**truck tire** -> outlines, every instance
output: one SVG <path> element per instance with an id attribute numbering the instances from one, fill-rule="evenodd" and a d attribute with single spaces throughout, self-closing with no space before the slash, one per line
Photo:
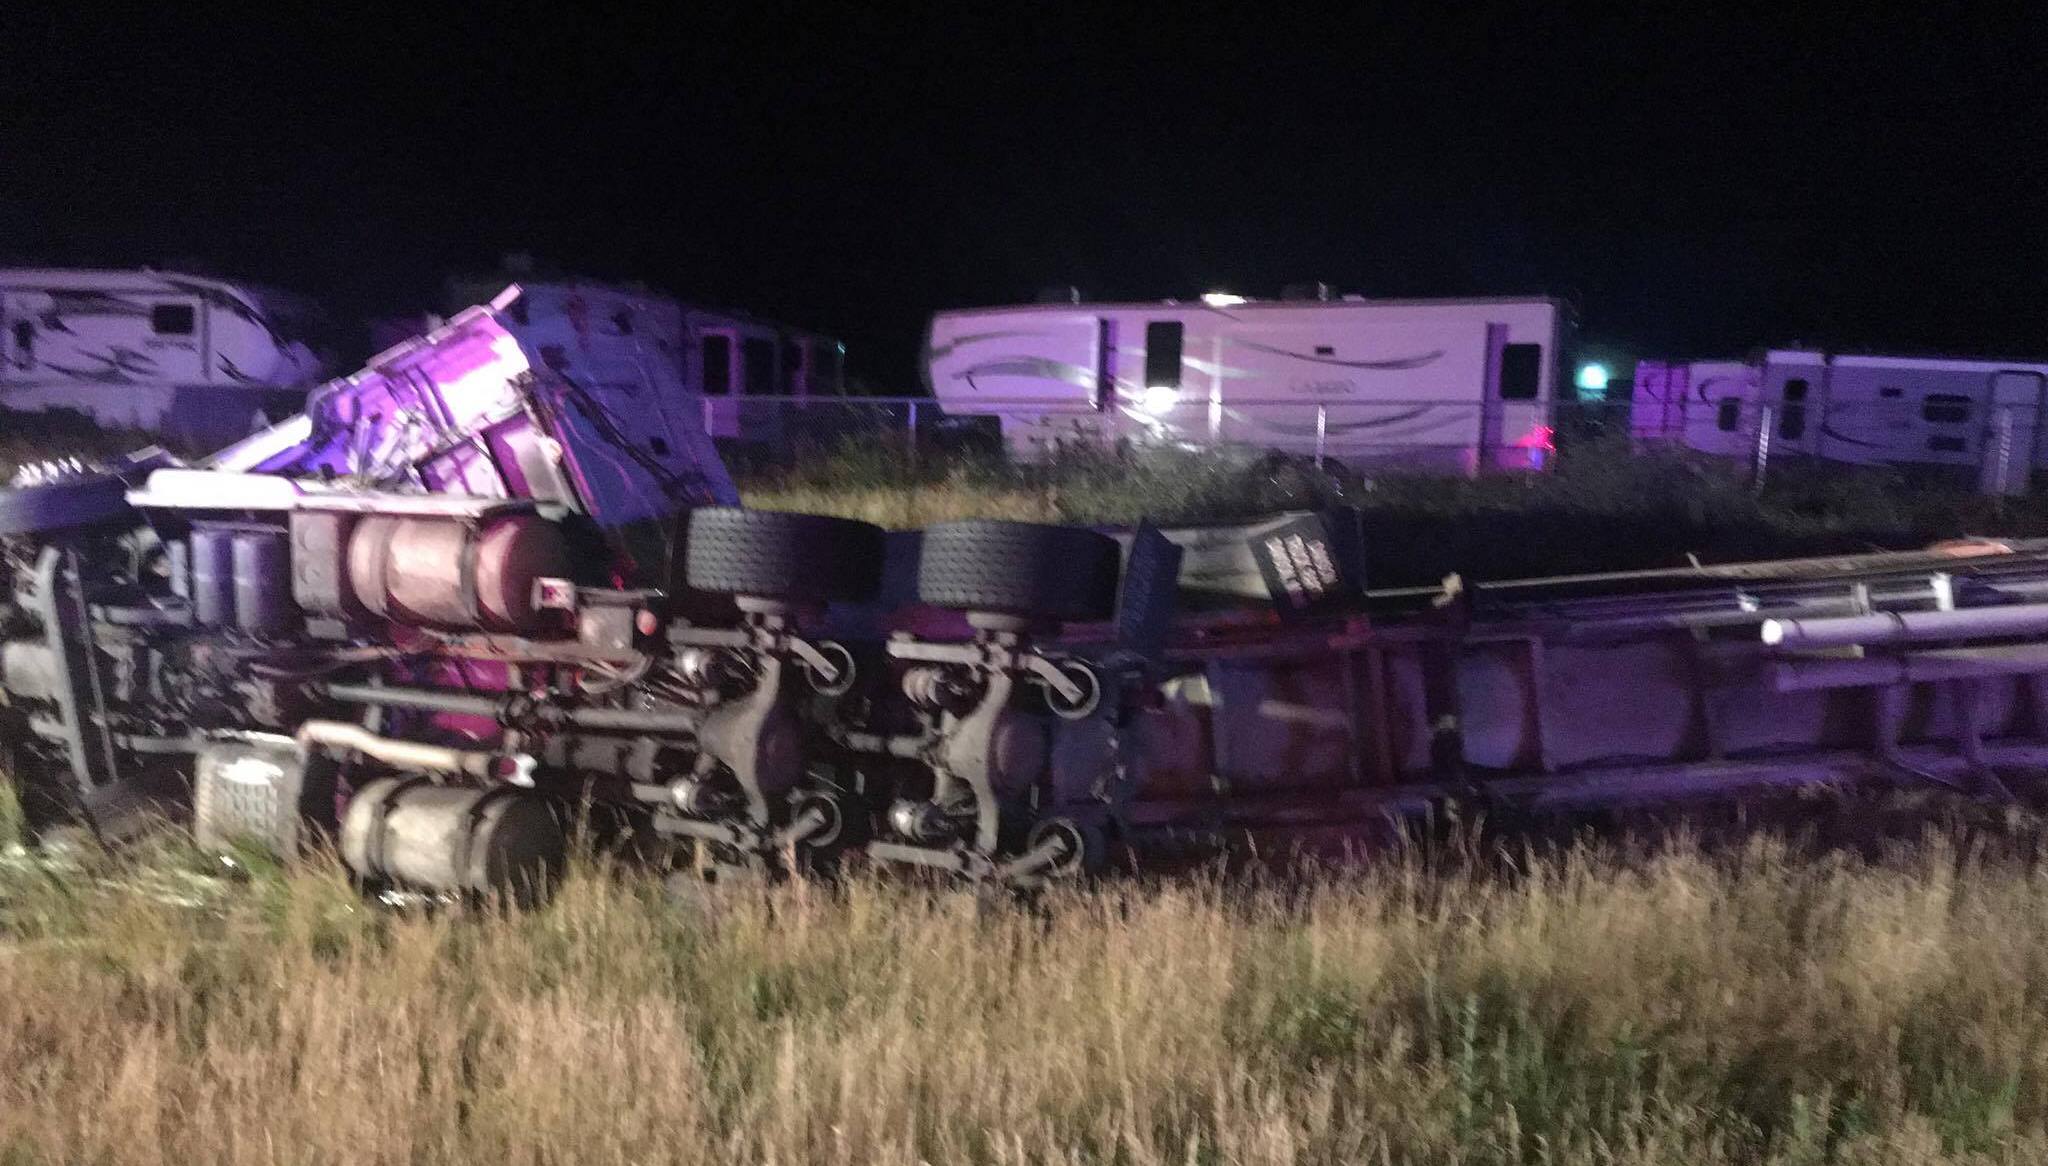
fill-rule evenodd
<path id="1" fill-rule="evenodd" d="M 1069 622 L 1104 620 L 1114 612 L 1120 555 L 1117 542 L 1089 529 L 992 520 L 969 520 L 935 525 L 924 532 L 917 587 L 920 600 L 933 606 L 971 612 L 989 612 Z"/>
<path id="2" fill-rule="evenodd" d="M 700 508 L 691 512 L 685 558 L 685 577 L 690 587 L 702 591 L 779 600 L 860 602 L 873 598 L 879 588 L 884 555 L 884 531 L 872 524 L 833 517 L 721 507 Z"/>
<path id="3" fill-rule="evenodd" d="M 34 485 L 0 490 L 0 538 L 91 525 L 121 517 L 129 510 L 126 502 L 127 484 L 115 474 L 95 473 Z"/>

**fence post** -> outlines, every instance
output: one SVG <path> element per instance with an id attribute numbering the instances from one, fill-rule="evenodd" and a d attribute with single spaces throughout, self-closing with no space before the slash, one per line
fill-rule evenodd
<path id="1" fill-rule="evenodd" d="M 915 398 L 908 400 L 907 411 L 907 455 L 909 466 L 914 473 L 917 469 L 919 460 L 918 413 L 918 402 Z"/>
<path id="2" fill-rule="evenodd" d="M 1751 488 L 1760 493 L 1765 485 L 1769 456 L 1773 411 L 1771 405 L 1763 404 L 1759 406 L 1759 419 L 1756 442 L 1753 455 Z"/>
<path id="3" fill-rule="evenodd" d="M 1318 402 L 1317 409 L 1314 462 L 1315 467 L 1320 470 L 1324 467 L 1327 439 L 1327 403 Z"/>

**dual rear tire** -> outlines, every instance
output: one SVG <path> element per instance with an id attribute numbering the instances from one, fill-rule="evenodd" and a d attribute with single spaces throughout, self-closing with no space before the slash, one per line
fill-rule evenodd
<path id="1" fill-rule="evenodd" d="M 1110 619 L 1115 608 L 1121 551 L 1115 539 L 1088 529 L 996 520 L 968 520 L 938 524 L 924 531 L 917 569 L 917 599 L 934 607 L 1058 622 L 1087 622 Z M 879 595 L 886 551 L 884 531 L 872 524 L 840 518 L 720 507 L 698 509 L 691 514 L 685 560 L 686 582 L 696 590 L 789 602 L 868 602 Z"/>

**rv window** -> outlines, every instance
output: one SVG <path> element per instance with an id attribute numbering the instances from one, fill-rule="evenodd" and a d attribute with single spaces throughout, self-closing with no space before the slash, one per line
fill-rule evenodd
<path id="1" fill-rule="evenodd" d="M 1902 397 L 1902 389 L 1895 386 L 1885 386 L 1880 388 L 1880 397 L 1887 399 L 1895 399 Z"/>
<path id="2" fill-rule="evenodd" d="M 1537 398 L 1540 387 L 1543 350 L 1539 343 L 1510 343 L 1502 347 L 1498 389 L 1500 398 L 1506 400 L 1532 400 Z"/>
<path id="3" fill-rule="evenodd" d="M 1924 420 L 1931 423 L 1950 424 L 1968 422 L 1971 412 L 1972 398 L 1962 395 L 1933 393 L 1923 397 L 1922 414 Z"/>
<path id="4" fill-rule="evenodd" d="M 22 355 L 26 356 L 32 353 L 34 346 L 35 327 L 32 321 L 24 319 L 15 321 L 13 327 L 13 334 L 15 346 Z"/>
<path id="5" fill-rule="evenodd" d="M 1717 426 L 1722 432 L 1734 432 L 1740 423 L 1741 405 L 1739 398 L 1727 397 L 1720 400 L 1717 410 Z"/>
<path id="6" fill-rule="evenodd" d="M 194 307 L 188 304 L 161 304 L 153 306 L 151 317 L 153 331 L 158 334 L 171 335 L 191 335 L 196 329 L 196 315 Z"/>
<path id="7" fill-rule="evenodd" d="M 783 395 L 796 395 L 809 390 L 801 375 L 804 371 L 801 346 L 793 341 L 785 341 L 781 347 L 781 359 L 779 371 L 779 392 Z"/>
<path id="8" fill-rule="evenodd" d="M 1939 452 L 1952 452 L 1959 453 L 1966 452 L 1966 442 L 1964 438 L 1957 436 L 1936 436 L 1928 439 L 1927 447 L 1930 451 Z"/>
<path id="9" fill-rule="evenodd" d="M 1806 379 L 1796 378 L 1786 381 L 1783 392 L 1783 399 L 1788 403 L 1798 403 L 1804 401 L 1810 384 Z"/>
<path id="10" fill-rule="evenodd" d="M 1182 369 L 1183 325 L 1178 322 L 1152 322 L 1147 324 L 1145 342 L 1145 388 L 1179 389 L 1181 383 Z"/>
<path id="11" fill-rule="evenodd" d="M 729 395 L 731 388 L 731 342 L 728 336 L 717 334 L 703 336 L 701 344 L 703 391 L 706 395 Z"/>
<path id="12" fill-rule="evenodd" d="M 742 390 L 744 394 L 760 396 L 772 395 L 774 387 L 774 365 L 775 349 L 774 342 L 766 338 L 750 338 L 742 341 Z"/>

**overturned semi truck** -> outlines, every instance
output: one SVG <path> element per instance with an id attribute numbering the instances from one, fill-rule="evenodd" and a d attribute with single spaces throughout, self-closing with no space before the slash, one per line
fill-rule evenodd
<path id="1" fill-rule="evenodd" d="M 286 851 L 327 836 L 366 883 L 438 893 L 544 897 L 565 861 L 567 821 L 598 806 L 696 878 L 831 872 L 852 861 L 1022 888 L 1232 839 L 1369 834 L 1452 799 L 1535 810 L 1725 796 L 1759 788 L 1849 782 L 1933 783 L 1983 797 L 2012 797 L 2048 757 L 2048 544 L 2029 543 L 1396 591 L 1364 587 L 1365 531 L 1354 513 L 1296 513 L 1227 528 L 1104 530 L 964 521 L 901 534 L 838 518 L 741 510 L 692 409 L 583 381 L 562 355 L 528 352 L 502 321 L 516 288 L 313 393 L 306 412 L 193 465 L 150 452 L 99 467 L 34 470 L 0 495 L 0 742 L 32 830 L 122 834 L 148 813 L 183 815 L 204 844 L 254 841 Z"/>

